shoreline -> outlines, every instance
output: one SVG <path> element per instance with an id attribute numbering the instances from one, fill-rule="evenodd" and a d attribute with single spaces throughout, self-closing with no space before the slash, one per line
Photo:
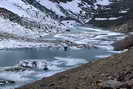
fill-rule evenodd
<path id="1" fill-rule="evenodd" d="M 98 89 L 96 83 L 96 81 L 100 80 L 104 81 L 111 80 L 116 80 L 120 82 L 123 81 L 127 82 L 128 81 L 132 79 L 128 77 L 130 76 L 123 75 L 121 74 L 128 73 L 126 72 L 131 72 L 131 74 L 129 75 L 133 75 L 132 71 L 133 67 L 133 63 L 132 61 L 133 57 L 132 52 L 133 54 L 133 48 L 130 48 L 129 50 L 123 53 L 117 54 L 115 54 L 112 56 L 105 58 L 90 62 L 86 64 L 84 64 L 76 68 L 72 69 L 59 73 L 56 74 L 50 77 L 44 78 L 43 79 L 30 84 L 25 85 L 19 88 L 15 88 L 18 89 Z M 123 80 L 120 81 L 119 79 L 121 76 L 122 75 L 123 79 Z"/>

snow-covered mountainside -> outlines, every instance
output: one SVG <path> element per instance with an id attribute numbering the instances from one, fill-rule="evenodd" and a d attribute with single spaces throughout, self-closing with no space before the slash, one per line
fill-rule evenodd
<path id="1" fill-rule="evenodd" d="M 89 21 L 91 19 L 95 17 L 95 16 L 98 17 L 97 14 L 100 14 L 100 11 L 104 10 L 106 12 L 113 8 L 118 9 L 116 5 L 118 4 L 119 8 L 120 7 L 122 6 L 118 3 L 123 3 L 122 0 L 1 0 L 0 5 L 1 8 L 5 8 L 18 15 L 22 17 L 26 17 L 34 19 L 35 18 L 40 17 L 40 13 L 41 14 L 52 17 L 52 18 L 60 20 L 60 21 L 65 20 L 74 20 L 81 23 L 85 23 Z M 121 13 L 127 13 L 129 9 L 127 7 L 123 7 L 125 8 L 118 10 L 120 14 Z M 112 16 L 114 17 L 109 19 L 111 20 L 115 20 L 118 19 L 118 16 Z M 96 18 L 96 20 L 106 20 L 106 18 Z M 94 15 L 95 14 L 97 15 Z"/>
<path id="2" fill-rule="evenodd" d="M 49 15 L 53 14 L 52 15 L 51 17 L 60 19 L 60 21 L 69 20 L 74 20 L 80 23 L 84 24 L 90 21 L 91 20 L 105 21 L 106 20 L 115 20 L 119 19 L 123 16 L 128 12 L 129 8 L 124 5 L 123 6 L 121 5 L 125 2 L 122 0 L 62 0 L 64 1 L 60 0 L 31 0 L 22 0 L 29 3 L 30 4 L 31 4 L 42 11 L 47 12 L 51 11 Z M 102 15 L 100 14 L 103 13 Z"/>
<path id="3" fill-rule="evenodd" d="M 56 21 L 53 19 L 52 19 L 44 13 L 39 10 L 33 6 L 20 0 L 4 0 L 0 1 L 0 16 L 9 18 L 12 22 L 13 21 L 17 19 L 19 19 L 20 20 L 20 24 L 27 25 L 29 24 L 31 27 L 38 28 L 37 30 L 42 31 L 44 30 L 46 32 L 54 32 L 63 31 L 64 28 L 62 24 L 62 27 L 61 24 L 60 24 Z M 19 23 L 18 21 L 14 21 L 18 23 Z M 26 23 L 28 24 L 25 24 Z M 59 29 L 61 30 L 58 30 Z"/>
<path id="4" fill-rule="evenodd" d="M 61 33 L 70 30 L 68 30 L 71 26 L 79 24 L 99 24 L 100 20 L 100 24 L 104 24 L 104 26 L 106 22 L 108 25 L 107 21 L 115 21 L 120 19 L 124 17 L 127 18 L 127 14 L 129 11 L 132 12 L 131 8 L 129 8 L 133 6 L 129 3 L 133 3 L 131 0 L 125 0 L 127 1 L 121 0 L 0 0 L 0 27 L 1 27 L 0 31 L 1 39 L 6 38 L 6 39 L 11 38 L 17 40 L 17 38 L 27 40 L 37 40 L 43 38 L 43 36 L 53 34 Z M 126 4 L 123 3 L 128 3 L 128 7 Z"/>
<path id="5" fill-rule="evenodd" d="M 49 18 L 51 18 L 61 23 L 63 21 L 76 21 L 77 23 L 84 24 L 90 22 L 91 20 L 94 21 L 99 21 L 112 20 L 116 20 L 120 19 L 127 14 L 128 11 L 129 13 L 130 7 L 126 7 L 128 6 L 124 3 L 132 3 L 131 0 L 94 0 L 1 0 L 0 3 L 0 8 L 4 8 L 18 15 L 18 16 L 27 18 L 33 21 L 36 20 L 35 23 L 38 19 L 40 23 L 43 20 L 44 20 L 44 17 Z M 47 22 L 46 20 L 45 22 Z M 40 20 L 41 18 L 41 21 Z"/>

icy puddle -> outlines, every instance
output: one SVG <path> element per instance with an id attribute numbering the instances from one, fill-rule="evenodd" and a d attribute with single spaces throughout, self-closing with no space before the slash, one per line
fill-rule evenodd
<path id="1" fill-rule="evenodd" d="M 0 50 L 0 89 L 11 89 L 15 87 L 21 86 L 28 83 L 38 80 L 44 77 L 47 77 L 59 72 L 72 68 L 76 67 L 82 64 L 86 63 L 91 60 L 105 57 L 109 56 L 115 53 L 116 52 L 112 51 L 112 48 L 110 44 L 114 41 L 120 39 L 124 36 L 123 34 L 106 31 L 103 31 L 98 29 L 79 27 L 75 27 L 77 28 L 73 28 L 70 32 L 68 32 L 61 34 L 57 34 L 51 37 L 47 36 L 46 38 L 45 37 L 41 37 L 47 39 L 52 40 L 66 40 L 74 43 L 79 46 L 79 45 L 88 44 L 93 46 L 94 45 L 95 47 L 86 48 L 82 47 L 72 46 L 69 45 L 67 49 L 65 51 L 63 47 L 41 47 L 35 48 L 37 47 L 31 48 L 20 48 L 8 49 L 4 49 Z M 44 69 L 46 64 L 47 63 L 48 70 L 46 70 Z M 28 67 L 21 67 L 23 66 L 27 65 L 26 66 Z M 67 45 L 69 44 L 63 44 L 63 45 Z M 3 81 L 3 80 L 7 80 L 8 81 Z"/>

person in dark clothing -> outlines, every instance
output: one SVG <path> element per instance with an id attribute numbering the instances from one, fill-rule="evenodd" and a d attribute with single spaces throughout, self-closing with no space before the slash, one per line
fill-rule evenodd
<path id="1" fill-rule="evenodd" d="M 34 61 L 33 60 L 32 65 L 34 68 L 37 68 L 37 63 L 38 62 Z"/>
<path id="2" fill-rule="evenodd" d="M 47 69 L 48 71 L 48 67 L 46 66 L 42 69 L 46 71 Z"/>
<path id="3" fill-rule="evenodd" d="M 64 46 L 64 51 L 67 51 L 68 47 L 66 46 Z"/>
<path id="4" fill-rule="evenodd" d="M 43 70 L 46 70 L 44 71 L 48 70 L 47 62 L 44 62 L 44 66 Z"/>

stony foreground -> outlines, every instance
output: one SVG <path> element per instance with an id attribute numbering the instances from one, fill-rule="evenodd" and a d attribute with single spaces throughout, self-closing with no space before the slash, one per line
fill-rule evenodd
<path id="1" fill-rule="evenodd" d="M 43 79 L 30 84 L 24 86 L 20 88 L 16 88 L 19 89 L 113 89 L 118 88 L 116 89 L 121 89 L 121 87 L 125 89 L 131 89 L 131 88 L 133 84 L 133 80 L 132 82 L 133 76 L 133 48 L 132 48 L 127 51 L 127 52 L 119 54 L 116 54 L 110 57 L 99 60 L 93 61 L 89 63 L 81 65 L 80 67 L 76 68 L 60 73 L 56 74 L 53 76 L 47 78 L 43 78 Z"/>

